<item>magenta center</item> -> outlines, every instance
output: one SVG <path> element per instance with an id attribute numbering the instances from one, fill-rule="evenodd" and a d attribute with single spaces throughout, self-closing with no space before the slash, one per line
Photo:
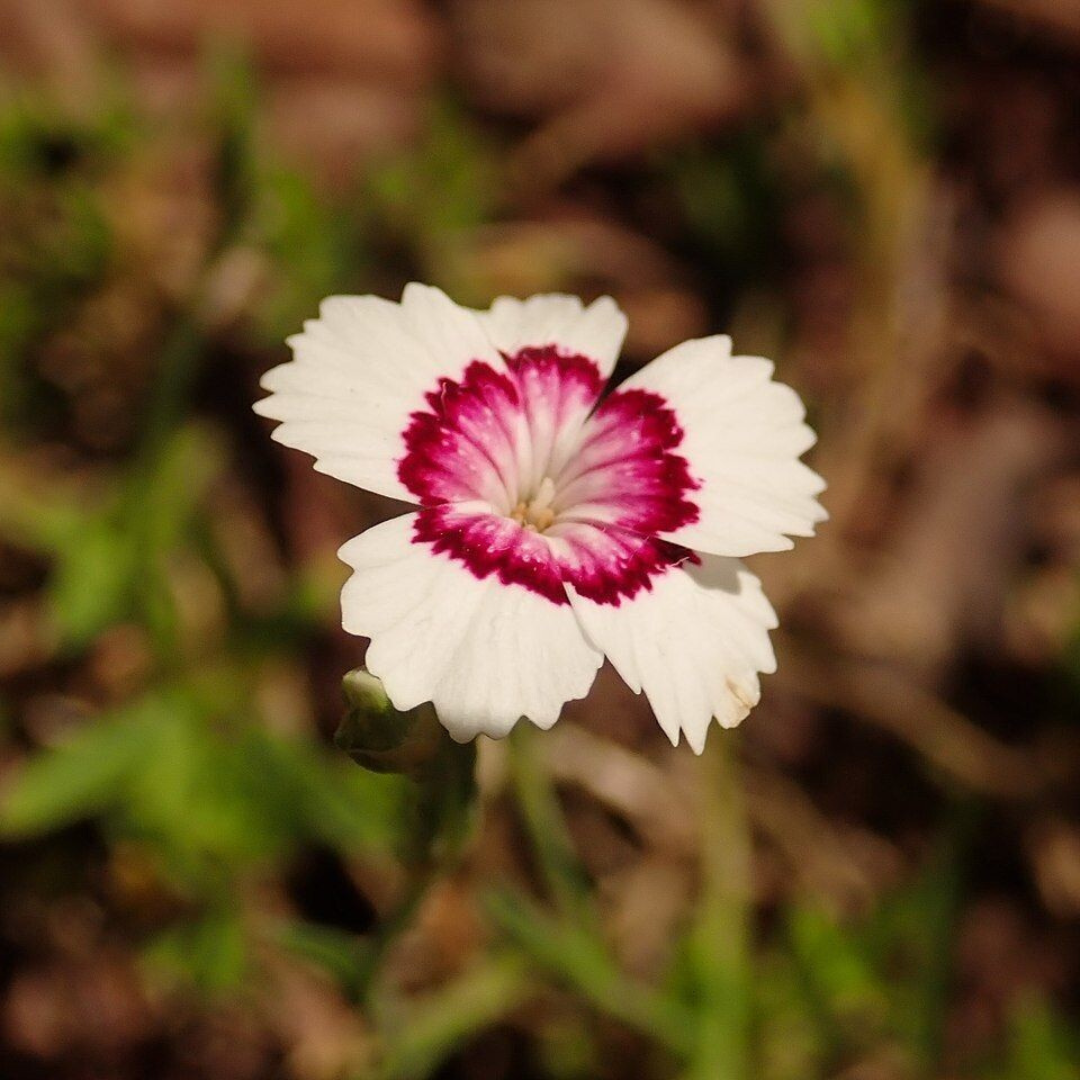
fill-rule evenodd
<path id="1" fill-rule="evenodd" d="M 426 407 L 411 414 L 402 438 L 407 451 L 398 463 L 398 477 L 420 504 L 413 539 L 460 563 L 479 579 L 495 577 L 504 584 L 524 587 L 556 603 L 567 603 L 566 585 L 596 602 L 615 604 L 650 586 L 653 579 L 692 556 L 688 550 L 658 538 L 698 519 L 698 508 L 689 495 L 700 486 L 677 451 L 684 437 L 673 410 L 659 394 L 636 389 L 613 393 L 596 407 L 604 383 L 598 365 L 587 357 L 548 346 L 523 349 L 506 358 L 504 371 L 474 360 L 457 381 L 444 379 L 426 395 Z"/>

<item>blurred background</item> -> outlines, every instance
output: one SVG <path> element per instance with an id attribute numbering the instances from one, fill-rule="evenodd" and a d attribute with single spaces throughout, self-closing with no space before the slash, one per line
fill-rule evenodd
<path id="1" fill-rule="evenodd" d="M 1072 0 L 238 0 L 0 0 L 0 1076 L 5 1080 L 421 1080 L 809 1080 L 1070 1080 L 1080 1072 L 1080 7 Z M 704 760 L 667 744 L 646 707 L 608 671 L 550 734 L 479 745 L 477 795 L 446 836 L 434 831 L 417 784 L 357 767 L 330 741 L 342 715 L 341 675 L 362 661 L 363 643 L 339 630 L 337 545 L 389 512 L 388 504 L 312 472 L 308 458 L 279 448 L 250 410 L 260 374 L 288 356 L 282 340 L 331 292 L 397 294 L 414 277 L 479 307 L 500 293 L 612 293 L 631 318 L 621 377 L 684 338 L 728 330 L 740 352 L 768 354 L 809 403 L 831 522 L 792 553 L 753 560 L 781 614 L 778 672 L 738 734 L 715 732 Z"/>

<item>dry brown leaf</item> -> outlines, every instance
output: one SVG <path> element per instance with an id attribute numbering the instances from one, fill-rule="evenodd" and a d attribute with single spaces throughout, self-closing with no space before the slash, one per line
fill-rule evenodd
<path id="1" fill-rule="evenodd" d="M 1060 188 L 1056 190 L 1042 189 L 1014 210 L 997 243 L 997 261 L 1004 284 L 1025 307 L 1047 349 L 1069 360 L 1057 367 L 1058 373 L 1080 383 L 1080 294 L 1075 287 L 1077 268 L 1080 264 L 1080 188 Z"/>
<path id="2" fill-rule="evenodd" d="M 749 104 L 749 76 L 732 45 L 730 29 L 705 7 L 676 0 L 583 0 L 457 0 L 452 9 L 466 78 L 477 101 L 492 111 L 542 119 L 539 128 L 520 146 L 512 172 L 524 191 L 550 188 L 588 163 L 624 158 L 679 135 L 715 127 L 741 113 Z"/>

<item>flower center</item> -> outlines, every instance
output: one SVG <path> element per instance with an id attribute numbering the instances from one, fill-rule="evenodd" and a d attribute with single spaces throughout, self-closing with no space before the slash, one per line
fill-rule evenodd
<path id="1" fill-rule="evenodd" d="M 556 493 L 556 488 L 552 478 L 545 476 L 533 496 L 528 501 L 520 500 L 508 516 L 526 529 L 542 534 L 556 520 L 556 514 L 552 506 Z"/>
<path id="2" fill-rule="evenodd" d="M 568 603 L 567 586 L 595 603 L 617 605 L 692 556 L 688 550 L 658 537 L 697 519 L 699 509 L 689 496 L 699 485 L 677 451 L 683 438 L 674 413 L 660 395 L 639 389 L 618 390 L 596 406 L 602 386 L 598 366 L 589 358 L 547 347 L 523 349 L 505 357 L 506 371 L 473 360 L 457 380 L 442 378 L 425 396 L 425 406 L 411 413 L 402 437 L 406 453 L 398 460 L 398 477 L 423 508 L 417 515 L 413 541 L 459 562 L 480 580 L 496 574 L 501 582 L 520 586 L 561 605 Z"/>

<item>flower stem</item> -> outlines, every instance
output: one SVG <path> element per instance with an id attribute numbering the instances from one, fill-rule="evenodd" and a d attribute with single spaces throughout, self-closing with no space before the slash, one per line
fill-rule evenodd
<path id="1" fill-rule="evenodd" d="M 698 1014 L 695 1044 L 683 1080 L 740 1080 L 750 1076 L 749 1053 L 751 1010 L 751 843 L 738 767 L 736 735 L 728 732 L 714 732 L 700 761 L 702 891 L 690 937 L 690 960 Z"/>
<path id="2" fill-rule="evenodd" d="M 380 680 L 362 668 L 347 673 L 342 682 L 347 708 L 334 742 L 358 764 L 371 771 L 401 775 L 409 785 L 409 807 L 412 829 L 404 855 L 408 880 L 401 899 L 386 915 L 371 940 L 357 980 L 363 995 L 371 989 L 387 949 L 411 921 L 435 879 L 457 861 L 471 831 L 475 802 L 475 745 L 453 743 L 429 703 L 403 713 L 394 708 Z"/>
<path id="3" fill-rule="evenodd" d="M 528 723 L 517 725 L 509 741 L 511 773 L 523 825 L 529 838 L 539 877 L 550 898 L 561 914 L 581 918 L 588 907 L 588 882 L 575 852 L 572 840 L 537 739 L 539 732 Z"/>

